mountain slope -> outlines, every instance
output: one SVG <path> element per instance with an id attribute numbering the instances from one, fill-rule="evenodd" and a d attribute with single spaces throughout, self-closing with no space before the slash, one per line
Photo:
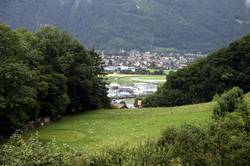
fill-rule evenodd
<path id="1" fill-rule="evenodd" d="M 94 47 L 98 49 L 134 49 L 147 50 L 163 48 L 175 48 L 181 50 L 200 51 L 207 52 L 225 45 L 234 39 L 250 31 L 250 19 L 247 8 L 245 4 L 245 0 L 176 0 L 2 0 L 0 3 L 0 22 L 9 24 L 13 27 L 25 27 L 31 30 L 35 30 L 43 25 L 56 25 L 70 32 L 89 47 Z"/>

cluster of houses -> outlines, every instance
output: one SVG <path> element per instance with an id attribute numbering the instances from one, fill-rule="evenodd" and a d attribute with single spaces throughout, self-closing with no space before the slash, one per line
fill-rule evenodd
<path id="1" fill-rule="evenodd" d="M 108 85 L 108 97 L 113 98 L 127 98 L 140 97 L 155 93 L 157 90 L 157 85 L 156 85 L 152 83 L 136 83 L 129 85 L 120 85 L 117 83 L 110 83 L 112 84 Z"/>
<path id="2" fill-rule="evenodd" d="M 114 53 L 110 54 L 102 52 L 102 54 L 101 55 L 105 66 L 127 66 L 139 68 L 152 68 L 171 69 L 175 70 L 181 68 L 182 68 L 186 66 L 201 57 L 205 56 L 205 55 L 197 53 L 153 53 L 149 52 L 129 51 L 131 52 L 126 52 Z M 120 71 L 121 70 L 125 70 L 124 68 L 120 68 Z"/>
<path id="3" fill-rule="evenodd" d="M 201 57 L 207 56 L 199 53 L 160 53 L 144 52 L 140 52 L 135 50 L 127 52 L 123 50 L 117 53 L 105 53 L 104 51 L 100 52 L 102 58 L 104 63 L 104 70 L 107 72 L 117 72 L 124 73 L 128 71 L 134 72 L 136 73 L 144 71 L 143 69 L 148 70 L 149 68 L 154 69 L 169 69 L 174 70 L 182 68 L 186 66 L 190 63 Z M 111 104 L 115 104 L 118 108 L 129 107 L 127 103 L 126 103 L 121 100 L 128 98 L 133 98 L 142 97 L 151 94 L 155 93 L 157 90 L 157 85 L 152 82 L 142 83 L 134 83 L 130 85 L 120 85 L 114 82 L 107 86 L 108 90 L 108 97 L 113 99 Z"/>

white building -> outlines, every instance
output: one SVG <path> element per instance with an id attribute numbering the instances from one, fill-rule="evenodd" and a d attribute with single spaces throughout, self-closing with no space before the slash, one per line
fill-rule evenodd
<path id="1" fill-rule="evenodd" d="M 157 85 L 156 85 L 152 83 L 134 83 L 133 85 L 127 86 L 122 86 L 116 83 L 111 83 L 108 87 L 107 85 L 108 91 L 108 97 L 113 98 L 126 98 L 131 97 L 142 96 L 155 93 L 157 90 Z"/>
<path id="2" fill-rule="evenodd" d="M 155 84 L 145 83 L 134 83 L 134 94 L 137 95 L 146 95 L 154 93 L 157 91 L 157 86 Z"/>
<path id="3" fill-rule="evenodd" d="M 120 71 L 129 70 L 133 72 L 135 72 L 136 68 L 135 70 L 135 67 L 123 66 L 119 66 L 119 69 Z"/>
<path id="4" fill-rule="evenodd" d="M 107 66 L 103 68 L 105 69 L 103 70 L 108 71 L 115 71 L 119 70 L 119 66 Z"/>
<path id="5" fill-rule="evenodd" d="M 130 97 L 134 96 L 134 88 L 130 86 L 120 86 L 118 89 L 118 96 L 121 97 Z"/>

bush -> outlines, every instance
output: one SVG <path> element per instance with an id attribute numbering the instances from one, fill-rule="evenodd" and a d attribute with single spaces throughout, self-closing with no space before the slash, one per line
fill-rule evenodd
<path id="1" fill-rule="evenodd" d="M 134 147 L 129 147 L 125 145 L 115 149 L 108 149 L 102 152 L 101 155 L 95 155 L 91 156 L 87 162 L 85 161 L 84 165 L 99 166 L 99 165 L 106 166 L 129 166 L 146 165 L 144 166 L 151 165 L 168 165 L 170 162 L 170 160 L 165 152 L 168 152 L 165 149 L 158 147 L 155 141 L 146 141 L 146 142 Z"/>
<path id="2" fill-rule="evenodd" d="M 191 125 L 185 124 L 178 128 L 167 128 L 163 133 L 161 137 L 158 142 L 158 145 L 163 147 L 168 150 L 168 156 L 172 157 L 171 158 L 171 161 L 175 163 L 180 163 L 184 165 L 206 165 L 206 152 L 207 142 L 205 141 L 207 137 L 207 135 L 204 129 L 200 127 L 198 127 Z"/>
<path id="3" fill-rule="evenodd" d="M 13 166 L 11 165 L 29 166 L 38 165 L 36 166 L 57 165 L 75 165 L 79 156 L 78 152 L 71 149 L 66 145 L 65 145 L 61 147 L 58 146 L 55 141 L 53 141 L 45 143 L 40 142 L 37 135 L 30 137 L 29 140 L 25 141 L 20 134 L 15 134 L 10 138 L 9 142 L 3 145 L 2 146 L 0 150 L 0 165 Z"/>
<path id="4" fill-rule="evenodd" d="M 217 103 L 214 108 L 213 113 L 213 118 L 217 118 L 224 117 L 226 113 L 230 113 L 235 111 L 239 109 L 243 111 L 244 110 L 245 112 L 247 108 L 245 103 L 243 99 L 243 92 L 240 88 L 236 87 L 235 87 L 231 89 L 230 90 L 225 92 L 217 99 Z"/>

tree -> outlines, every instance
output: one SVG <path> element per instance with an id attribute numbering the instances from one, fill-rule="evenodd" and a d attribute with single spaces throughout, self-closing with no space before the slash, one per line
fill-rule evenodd
<path id="1" fill-rule="evenodd" d="M 42 45 L 42 52 L 45 58 L 45 74 L 57 73 L 64 75 L 67 79 L 66 83 L 67 89 L 62 89 L 64 93 L 60 93 L 63 99 L 69 98 L 70 103 L 67 106 L 67 112 L 76 111 L 85 111 L 91 109 L 106 107 L 109 105 L 109 100 L 107 96 L 106 87 L 105 88 L 106 83 L 102 77 L 104 73 L 102 65 L 101 57 L 93 51 L 89 51 L 84 48 L 79 42 L 66 33 L 61 31 L 57 28 L 49 27 L 43 27 L 37 34 L 43 44 Z M 63 103 L 67 103 L 66 99 Z M 54 102 L 55 106 L 58 104 Z M 49 101 L 55 101 L 54 99 Z"/>
<path id="2" fill-rule="evenodd" d="M 25 52 L 25 49 L 23 44 L 17 32 L 11 30 L 11 28 L 10 28 L 5 25 L 0 24 L 0 43 L 1 47 L 0 48 L 0 52 L 1 62 L 9 61 L 13 59 L 12 58 L 20 57 L 21 55 L 22 57 Z"/>
<path id="3" fill-rule="evenodd" d="M 83 62 L 85 61 L 84 56 L 84 54 L 81 54 L 77 56 L 71 67 L 70 72 L 68 76 L 69 80 L 68 83 L 69 91 L 69 95 L 71 99 L 70 109 L 73 110 L 78 110 L 87 111 L 85 110 L 100 108 L 109 106 L 109 100 L 107 96 L 106 86 L 106 83 L 102 77 L 104 75 L 104 71 L 101 65 L 101 60 L 98 54 L 97 54 L 93 51 L 89 51 L 85 56 L 87 56 L 91 57 L 87 67 Z"/>
<path id="4" fill-rule="evenodd" d="M 89 51 L 84 48 L 79 41 L 76 40 L 66 33 L 55 27 L 44 27 L 35 34 L 24 29 L 12 30 L 8 27 L 4 25 L 0 25 L 0 54 L 1 58 L 0 67 L 0 125 L 1 137 L 8 136 L 16 130 L 21 128 L 30 121 L 36 121 L 39 117 L 48 116 L 53 118 L 57 118 L 64 114 L 68 111 L 69 114 L 72 111 L 84 111 L 92 109 L 107 107 L 109 106 L 109 99 L 107 96 L 106 83 L 103 77 L 104 75 L 101 58 L 94 50 Z"/>
<path id="5" fill-rule="evenodd" d="M 34 118 L 38 116 L 39 112 L 39 106 L 37 100 L 37 94 L 40 87 L 38 81 L 37 73 L 28 69 L 28 67 L 22 64 L 13 63 L 0 64 L 0 132 L 0 136 L 4 136 L 9 135 L 15 131 L 16 129 L 21 128 L 24 123 L 30 120 L 34 120 Z"/>
<path id="6" fill-rule="evenodd" d="M 66 78 L 63 74 L 57 73 L 46 74 L 46 80 L 48 87 L 47 95 L 42 98 L 41 99 L 41 106 L 39 116 L 43 116 L 42 117 L 46 116 L 57 117 L 57 118 L 64 114 L 66 110 L 66 108 L 70 101 L 68 95 L 64 92 L 67 92 L 67 76 Z"/>

